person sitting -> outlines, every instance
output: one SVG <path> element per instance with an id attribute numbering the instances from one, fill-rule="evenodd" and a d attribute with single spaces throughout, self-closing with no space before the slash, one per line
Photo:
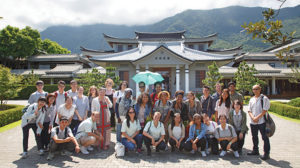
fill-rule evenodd
<path id="1" fill-rule="evenodd" d="M 159 150 L 164 150 L 166 149 L 166 145 L 164 141 L 165 133 L 164 124 L 159 121 L 161 116 L 160 112 L 155 112 L 153 117 L 153 121 L 148 122 L 145 127 L 143 133 L 144 136 L 143 137 L 147 150 L 147 155 L 150 156 L 151 154 L 151 150 L 150 146 L 152 145 L 152 146 L 156 147 L 156 152 L 159 152 Z"/>
<path id="2" fill-rule="evenodd" d="M 98 147 L 96 146 L 100 146 L 101 142 L 102 140 L 103 142 L 103 138 L 100 133 L 97 129 L 96 121 L 99 121 L 100 119 L 100 113 L 96 111 L 93 111 L 90 117 L 81 122 L 79 125 L 76 136 L 75 136 L 79 145 L 81 145 L 80 150 L 83 154 L 89 154 L 88 150 L 91 151 L 93 151 L 93 149 L 92 145 Z"/>
<path id="3" fill-rule="evenodd" d="M 51 132 L 51 136 L 49 154 L 46 160 L 52 160 L 54 157 L 54 153 L 58 150 L 60 150 L 61 155 L 70 155 L 72 154 L 70 151 L 74 150 L 74 145 L 75 147 L 75 152 L 78 153 L 79 153 L 80 149 L 78 144 L 75 138 L 72 133 L 71 129 L 68 127 L 69 123 L 69 119 L 65 117 L 61 117 L 60 119 L 59 126 L 52 128 Z"/>
<path id="4" fill-rule="evenodd" d="M 140 134 L 141 127 L 135 111 L 133 107 L 130 107 L 126 115 L 126 119 L 123 121 L 121 129 L 122 137 L 121 143 L 125 146 L 126 150 L 128 150 L 132 151 L 136 149 L 137 153 L 141 153 L 142 141 L 142 134 Z"/>
<path id="5" fill-rule="evenodd" d="M 228 150 L 231 149 L 234 151 L 234 156 L 238 158 L 239 157 L 237 140 L 237 136 L 235 130 L 232 125 L 225 123 L 228 121 L 226 121 L 227 119 L 225 114 L 220 114 L 219 117 L 220 124 L 216 129 L 214 135 L 215 133 L 215 138 L 217 139 L 220 144 L 222 150 L 220 154 L 221 157 L 225 156 Z"/>
<path id="6" fill-rule="evenodd" d="M 219 150 L 218 143 L 218 142 L 214 135 L 215 129 L 217 128 L 218 124 L 215 122 L 210 120 L 209 116 L 205 113 L 203 115 L 202 113 L 204 124 L 205 124 L 207 128 L 205 136 L 206 138 L 206 154 L 209 154 L 209 148 L 211 148 L 211 153 L 215 155 L 217 155 Z"/>
<path id="7" fill-rule="evenodd" d="M 183 124 L 179 113 L 175 113 L 172 121 L 168 128 L 169 138 L 170 136 L 169 143 L 171 146 L 171 151 L 174 152 L 176 148 L 180 150 L 181 152 L 184 147 L 185 137 L 185 128 Z"/>
<path id="8" fill-rule="evenodd" d="M 202 157 L 206 157 L 205 148 L 206 150 L 206 139 L 205 141 L 206 126 L 203 122 L 203 117 L 199 114 L 194 114 L 193 119 L 194 120 L 190 123 L 189 136 L 185 143 L 184 148 L 187 151 L 192 153 L 193 155 L 198 149 L 199 146 L 200 148 Z"/>
<path id="9" fill-rule="evenodd" d="M 237 100 L 237 101 L 234 102 L 234 110 L 231 111 L 229 115 L 229 121 L 228 123 L 234 127 L 237 135 L 238 135 L 237 144 L 238 142 L 238 151 L 241 155 L 245 139 L 245 134 L 246 134 L 248 130 L 247 123 L 247 116 L 245 112 L 241 109 L 242 107 L 242 103 Z"/>

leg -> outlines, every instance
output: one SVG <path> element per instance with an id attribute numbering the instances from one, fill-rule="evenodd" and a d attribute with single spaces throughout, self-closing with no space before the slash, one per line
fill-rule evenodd
<path id="1" fill-rule="evenodd" d="M 253 145 L 253 152 L 257 152 L 257 153 L 259 152 L 258 143 L 259 143 L 258 138 L 258 125 L 254 125 L 250 124 L 252 137 Z"/>
<path id="2" fill-rule="evenodd" d="M 134 144 L 131 142 L 126 139 L 128 138 L 122 138 L 122 140 L 121 140 L 123 145 L 124 145 L 126 149 L 127 147 L 127 149 L 132 151 L 133 150 L 135 149 L 135 144 Z"/>
<path id="3" fill-rule="evenodd" d="M 176 144 L 176 141 L 174 139 L 170 138 L 169 141 L 170 146 L 173 148 L 175 148 Z"/>
<path id="4" fill-rule="evenodd" d="M 264 123 L 259 125 L 258 124 L 260 132 L 263 140 L 264 142 L 264 153 L 268 155 L 270 154 L 270 145 L 269 138 L 266 133 L 266 123 Z"/>
<path id="5" fill-rule="evenodd" d="M 50 138 L 50 134 L 48 133 L 49 125 L 50 123 L 48 122 L 43 124 L 43 129 L 41 134 L 42 140 L 42 146 L 43 148 L 47 148 L 49 143 Z"/>
<path id="6" fill-rule="evenodd" d="M 104 137 L 104 150 L 105 148 L 108 149 L 109 148 L 111 139 L 111 127 L 110 127 L 104 130 L 105 139 Z"/>
<path id="7" fill-rule="evenodd" d="M 210 138 L 209 140 L 211 148 L 212 153 L 216 155 L 217 155 L 219 150 L 218 143 L 218 142 L 216 138 Z"/>
<path id="8" fill-rule="evenodd" d="M 233 151 L 237 151 L 238 149 L 238 142 L 235 142 L 231 144 L 231 148 Z"/>
<path id="9" fill-rule="evenodd" d="M 30 128 L 32 128 L 33 133 L 34 133 L 37 146 L 38 150 L 42 149 L 42 143 L 41 134 L 39 137 L 36 132 L 37 128 L 36 124 L 30 124 Z"/>
<path id="10" fill-rule="evenodd" d="M 185 143 L 185 139 L 183 139 L 180 144 L 179 150 L 182 151 L 184 148 Z"/>
<path id="11" fill-rule="evenodd" d="M 55 143 L 55 141 L 54 140 L 50 140 L 50 144 L 49 151 L 50 153 L 54 153 L 56 150 L 57 152 L 57 150 L 59 146 L 59 144 Z"/>
<path id="12" fill-rule="evenodd" d="M 145 136 L 143 136 L 143 139 L 145 143 L 147 150 L 147 155 L 151 155 L 151 147 L 150 149 L 151 143 L 151 139 Z"/>
<path id="13" fill-rule="evenodd" d="M 220 145 L 222 150 L 225 151 L 227 151 L 227 146 L 229 142 L 230 141 L 224 140 L 222 141 L 220 141 Z"/>
<path id="14" fill-rule="evenodd" d="M 85 147 L 87 147 L 96 143 L 96 138 L 92 136 L 84 136 L 86 137 L 81 137 L 78 141 L 79 144 Z"/>
<path id="15" fill-rule="evenodd" d="M 23 152 L 27 152 L 28 148 L 28 144 L 29 132 L 29 126 L 27 125 L 22 128 L 23 134 Z"/>
<path id="16" fill-rule="evenodd" d="M 206 141 L 204 137 L 200 139 L 197 143 L 197 147 L 200 147 L 201 151 L 205 151 L 206 147 Z"/>
<path id="17" fill-rule="evenodd" d="M 187 141 L 186 143 L 185 141 L 184 148 L 185 150 L 189 152 L 192 150 L 192 142 L 191 141 Z"/>
<path id="18" fill-rule="evenodd" d="M 161 150 L 165 150 L 166 148 L 166 144 L 163 139 L 157 146 L 156 149 Z"/>
<path id="19" fill-rule="evenodd" d="M 70 152 L 73 152 L 75 149 L 75 144 L 72 142 L 66 142 L 68 143 L 63 143 L 62 145 L 62 149 L 66 150 Z"/>
<path id="20" fill-rule="evenodd" d="M 135 136 L 134 139 L 135 140 L 137 145 L 137 149 L 141 149 L 142 147 L 143 138 L 142 134 L 139 134 Z"/>
<path id="21" fill-rule="evenodd" d="M 115 122 L 116 124 L 115 119 L 115 113 L 113 109 L 114 108 L 110 108 L 111 115 L 110 120 L 112 129 L 113 128 L 115 127 Z"/>

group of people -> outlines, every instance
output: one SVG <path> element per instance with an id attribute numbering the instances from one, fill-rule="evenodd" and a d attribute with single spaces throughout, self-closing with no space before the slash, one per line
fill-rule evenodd
<path id="1" fill-rule="evenodd" d="M 47 159 L 52 160 L 58 149 L 62 155 L 71 155 L 73 150 L 86 154 L 95 149 L 108 150 L 110 146 L 112 129 L 116 128 L 117 141 L 125 146 L 126 151 L 135 151 L 141 155 L 145 144 L 147 155 L 151 155 L 152 147 L 157 152 L 171 149 L 171 152 L 177 151 L 186 151 L 194 154 L 200 151 L 202 158 L 210 154 L 224 156 L 231 149 L 236 158 L 242 153 L 245 137 L 248 131 L 247 114 L 243 110 L 243 96 L 235 91 L 235 83 L 229 83 L 227 88 L 222 88 L 222 83 L 217 83 L 215 87 L 216 93 L 210 95 L 211 88 L 204 86 L 202 90 L 204 94 L 198 99 L 193 91 L 186 93 L 181 90 L 176 91 L 174 98 L 171 98 L 170 93 L 162 90 L 162 83 L 155 83 L 155 90 L 150 95 L 146 89 L 145 83 L 140 82 L 136 99 L 133 98 L 133 91 L 129 87 L 127 81 L 122 81 L 117 91 L 113 89 L 114 83 L 112 79 L 107 79 L 103 88 L 90 87 L 87 96 L 84 95 L 84 88 L 78 85 L 76 80 L 70 81 L 71 90 L 64 91 L 66 83 L 62 81 L 58 81 L 58 91 L 49 94 L 43 90 L 44 82 L 36 81 L 37 92 L 32 93 L 28 101 L 29 105 L 22 117 L 23 141 L 23 158 L 27 157 L 29 129 L 33 130 L 40 156 L 49 151 Z M 261 94 L 261 89 L 260 85 L 253 85 L 254 96 L 250 99 L 248 113 L 251 120 L 250 125 L 253 143 L 253 150 L 247 155 L 259 155 L 258 144 L 258 130 L 261 134 L 264 142 L 264 154 L 261 158 L 265 160 L 269 159 L 270 149 L 269 139 L 265 130 L 266 126 L 264 117 L 270 106 L 269 99 Z"/>

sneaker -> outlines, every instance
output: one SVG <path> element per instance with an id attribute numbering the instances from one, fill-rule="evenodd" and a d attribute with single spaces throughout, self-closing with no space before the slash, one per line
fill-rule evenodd
<path id="1" fill-rule="evenodd" d="M 195 151 L 193 150 L 190 151 L 191 154 L 195 154 Z"/>
<path id="2" fill-rule="evenodd" d="M 50 152 L 49 153 L 47 159 L 48 160 L 52 160 L 54 158 L 54 154 Z"/>
<path id="3" fill-rule="evenodd" d="M 239 158 L 239 154 L 238 151 L 235 151 L 233 152 L 235 157 L 238 158 Z"/>
<path id="4" fill-rule="evenodd" d="M 44 150 L 42 149 L 40 149 L 38 153 L 40 156 L 44 155 Z"/>
<path id="5" fill-rule="evenodd" d="M 22 155 L 22 157 L 20 158 L 24 159 L 28 157 L 28 153 L 27 152 L 23 152 Z"/>
<path id="6" fill-rule="evenodd" d="M 48 152 L 49 151 L 49 147 L 48 146 L 43 149 L 45 151 L 43 152 Z"/>
<path id="7" fill-rule="evenodd" d="M 221 157 L 225 156 L 227 152 L 225 151 L 221 151 L 220 156 Z"/>
<path id="8" fill-rule="evenodd" d="M 168 149 L 168 145 L 166 145 L 165 151 L 168 151 L 169 147 Z"/>
<path id="9" fill-rule="evenodd" d="M 65 150 L 61 150 L 60 153 L 63 157 L 64 156 L 66 155 Z"/>
<path id="10" fill-rule="evenodd" d="M 67 150 L 64 150 L 64 154 L 68 156 L 71 156 L 72 154 L 73 153 Z"/>
<path id="11" fill-rule="evenodd" d="M 269 154 L 265 154 L 261 157 L 259 157 L 263 160 L 267 160 L 271 158 L 270 157 Z"/>
<path id="12" fill-rule="evenodd" d="M 139 154 L 142 154 L 142 150 L 141 149 L 137 149 L 137 151 L 135 151 Z"/>
<path id="13" fill-rule="evenodd" d="M 250 151 L 252 152 L 248 152 L 247 155 L 259 155 L 259 152 L 257 151 Z"/>
<path id="14" fill-rule="evenodd" d="M 201 151 L 201 153 L 202 157 L 206 157 L 207 156 L 205 151 Z"/>
<path id="15" fill-rule="evenodd" d="M 87 149 L 89 151 L 93 151 L 94 149 L 92 146 L 88 146 Z"/>
<path id="16" fill-rule="evenodd" d="M 82 153 L 86 155 L 90 153 L 88 152 L 86 147 L 82 146 L 81 145 L 80 149 Z"/>

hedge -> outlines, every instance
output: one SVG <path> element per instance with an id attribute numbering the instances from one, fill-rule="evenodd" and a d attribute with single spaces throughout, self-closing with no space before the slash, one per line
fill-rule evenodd
<path id="1" fill-rule="evenodd" d="M 269 110 L 270 111 L 278 114 L 284 116 L 296 119 L 300 119 L 300 109 L 299 107 L 295 107 L 287 104 L 281 103 L 283 102 L 271 101 L 271 106 Z"/>
<path id="2" fill-rule="evenodd" d="M 14 98 L 16 100 L 27 100 L 30 96 L 32 93 L 36 91 L 36 86 L 34 85 L 30 85 L 24 88 L 18 93 L 18 97 Z M 58 90 L 58 88 L 56 84 L 52 85 L 45 85 L 44 87 L 44 91 L 49 92 L 47 93 L 51 93 Z M 70 89 L 70 86 L 68 85 L 66 85 L 65 90 L 66 91 Z"/>
<path id="3" fill-rule="evenodd" d="M 5 106 L 10 106 L 11 108 L 7 110 L 1 111 L 0 112 L 0 127 L 4 126 L 13 122 L 20 120 L 23 114 L 22 111 L 22 109 L 25 107 L 21 105 L 7 105 Z"/>
<path id="4" fill-rule="evenodd" d="M 296 107 L 300 107 L 300 97 L 297 98 L 293 99 L 292 99 L 286 104 Z"/>

